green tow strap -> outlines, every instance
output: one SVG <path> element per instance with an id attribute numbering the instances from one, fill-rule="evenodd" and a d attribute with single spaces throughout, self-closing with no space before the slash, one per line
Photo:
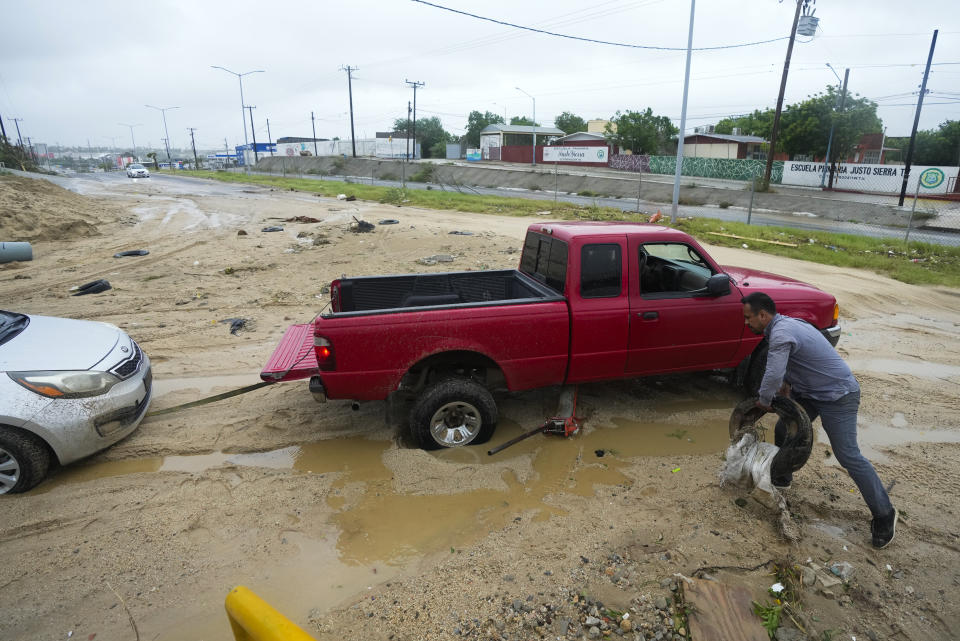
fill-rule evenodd
<path id="1" fill-rule="evenodd" d="M 273 382 L 262 382 L 194 401 L 168 408 L 147 413 L 145 418 L 155 416 L 171 413 L 186 409 L 200 406 L 239 395 L 273 384 Z"/>

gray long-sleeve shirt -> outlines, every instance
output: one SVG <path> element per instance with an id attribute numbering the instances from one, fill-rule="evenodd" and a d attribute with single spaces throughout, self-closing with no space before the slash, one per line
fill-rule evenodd
<path id="1" fill-rule="evenodd" d="M 832 401 L 860 388 L 849 367 L 817 328 L 804 321 L 790 317 L 776 314 L 764 331 L 769 343 L 769 348 L 765 373 L 760 387 L 759 396 L 761 403 L 768 406 L 784 381 L 790 384 L 794 394 L 815 400 Z"/>

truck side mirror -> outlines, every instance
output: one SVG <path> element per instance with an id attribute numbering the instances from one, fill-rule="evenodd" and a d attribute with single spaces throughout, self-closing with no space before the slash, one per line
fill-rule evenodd
<path id="1" fill-rule="evenodd" d="M 718 273 L 709 278 L 706 285 L 707 293 L 711 296 L 720 296 L 730 294 L 730 287 L 729 276 L 724 273 Z"/>

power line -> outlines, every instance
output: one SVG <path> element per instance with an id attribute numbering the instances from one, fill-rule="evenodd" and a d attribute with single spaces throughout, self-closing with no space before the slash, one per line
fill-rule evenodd
<path id="1" fill-rule="evenodd" d="M 421 0 L 410 0 L 413 2 L 480 20 L 541 34 L 568 39 L 598 44 L 636 49 L 674 51 L 686 51 L 687 47 L 672 47 L 630 44 L 613 42 L 568 35 L 516 24 L 463 11 Z M 695 51 L 705 51 L 738 48 L 766 44 L 788 39 L 787 36 L 766 40 L 739 44 L 708 47 L 691 48 Z"/>

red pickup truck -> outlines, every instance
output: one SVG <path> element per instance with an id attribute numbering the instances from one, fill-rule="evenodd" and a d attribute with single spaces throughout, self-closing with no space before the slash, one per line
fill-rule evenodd
<path id="1" fill-rule="evenodd" d="M 491 392 L 679 372 L 730 369 L 749 387 L 758 385 L 766 359 L 766 343 L 744 324 L 741 297 L 753 291 L 765 291 L 777 302 L 779 312 L 812 322 L 835 346 L 840 334 L 837 299 L 811 285 L 771 273 L 718 265 L 691 236 L 672 228 L 650 224 L 580 222 L 534 224 L 527 229 L 519 269 L 344 278 L 331 283 L 331 309 L 310 323 L 290 326 L 260 375 L 264 381 L 285 381 L 309 378 L 309 389 L 320 402 L 330 399 L 405 401 L 410 404 L 409 427 L 417 443 L 426 449 L 483 443 L 492 437 L 499 413 Z"/>

